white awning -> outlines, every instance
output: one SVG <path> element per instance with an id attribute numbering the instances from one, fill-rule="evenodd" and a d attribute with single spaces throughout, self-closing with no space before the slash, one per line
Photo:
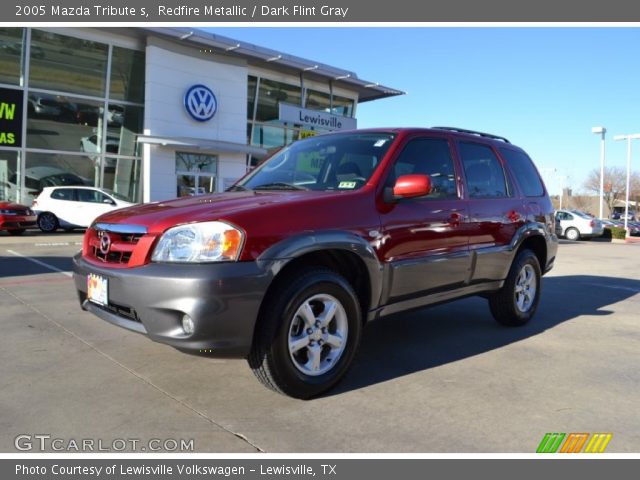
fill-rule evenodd
<path id="1" fill-rule="evenodd" d="M 215 153 L 236 153 L 249 154 L 259 156 L 264 156 L 268 153 L 266 149 L 239 143 L 188 137 L 172 137 L 148 135 L 140 135 L 136 140 L 140 143 L 170 147 L 175 148 L 183 148 L 193 150 L 198 150 Z"/>

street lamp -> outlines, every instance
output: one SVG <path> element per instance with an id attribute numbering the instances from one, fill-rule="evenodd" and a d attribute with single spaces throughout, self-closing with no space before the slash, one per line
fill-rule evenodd
<path id="1" fill-rule="evenodd" d="M 631 149 L 631 143 L 632 139 L 640 139 L 640 134 L 629 134 L 627 135 L 620 135 L 614 136 L 614 141 L 627 140 L 627 171 L 626 182 L 625 205 L 625 212 L 624 227 L 626 231 L 628 227 L 628 213 L 629 197 L 630 181 Z"/>
<path id="2" fill-rule="evenodd" d="M 606 127 L 593 127 L 591 130 L 593 134 L 601 134 L 600 169 L 600 179 L 599 202 L 599 217 L 602 221 L 603 217 L 603 209 L 604 187 L 604 173 L 605 151 L 605 141 Z"/>

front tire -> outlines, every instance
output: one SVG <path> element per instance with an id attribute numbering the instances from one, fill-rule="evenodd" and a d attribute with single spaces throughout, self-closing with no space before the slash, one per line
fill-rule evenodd
<path id="1" fill-rule="evenodd" d="M 56 231 L 59 226 L 59 222 L 57 218 L 53 213 L 49 212 L 44 212 L 38 217 L 37 222 L 39 229 L 43 232 L 48 233 L 52 233 Z"/>
<path id="2" fill-rule="evenodd" d="M 283 290 L 274 292 L 265 307 L 256 331 L 253 348 L 248 359 L 249 364 L 259 381 L 272 390 L 295 398 L 306 399 L 319 395 L 336 385 L 343 377 L 351 365 L 359 344 L 362 330 L 362 315 L 358 299 L 351 285 L 341 276 L 326 268 L 314 268 L 301 274 L 291 281 L 281 284 Z"/>
<path id="3" fill-rule="evenodd" d="M 504 285 L 500 290 L 489 296 L 489 304 L 492 315 L 498 323 L 508 326 L 520 326 L 526 324 L 535 314 L 540 299 L 541 271 L 538 259 L 531 250 L 525 249 L 518 253 L 511 267 Z"/>

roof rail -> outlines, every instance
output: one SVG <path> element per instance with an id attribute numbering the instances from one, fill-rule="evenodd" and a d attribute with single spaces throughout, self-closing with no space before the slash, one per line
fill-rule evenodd
<path id="1" fill-rule="evenodd" d="M 452 131 L 462 133 L 470 134 L 492 139 L 504 141 L 506 143 L 510 144 L 510 141 L 504 137 L 482 132 L 465 129 L 453 127 L 437 126 L 433 127 L 433 129 L 438 129 Z"/>

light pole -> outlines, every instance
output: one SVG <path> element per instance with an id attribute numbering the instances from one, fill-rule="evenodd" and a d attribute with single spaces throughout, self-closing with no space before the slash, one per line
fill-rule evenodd
<path id="1" fill-rule="evenodd" d="M 627 168 L 626 181 L 625 204 L 625 212 L 624 227 L 626 231 L 628 227 L 628 213 L 629 195 L 631 166 L 631 143 L 632 139 L 640 139 L 640 134 L 629 134 L 627 135 L 620 135 L 614 136 L 614 141 L 627 140 Z"/>
<path id="2" fill-rule="evenodd" d="M 599 217 L 602 221 L 603 217 L 603 208 L 604 186 L 604 174 L 605 152 L 605 141 L 606 127 L 593 127 L 591 131 L 594 134 L 601 134 L 600 169 L 600 178 L 599 201 Z"/>

